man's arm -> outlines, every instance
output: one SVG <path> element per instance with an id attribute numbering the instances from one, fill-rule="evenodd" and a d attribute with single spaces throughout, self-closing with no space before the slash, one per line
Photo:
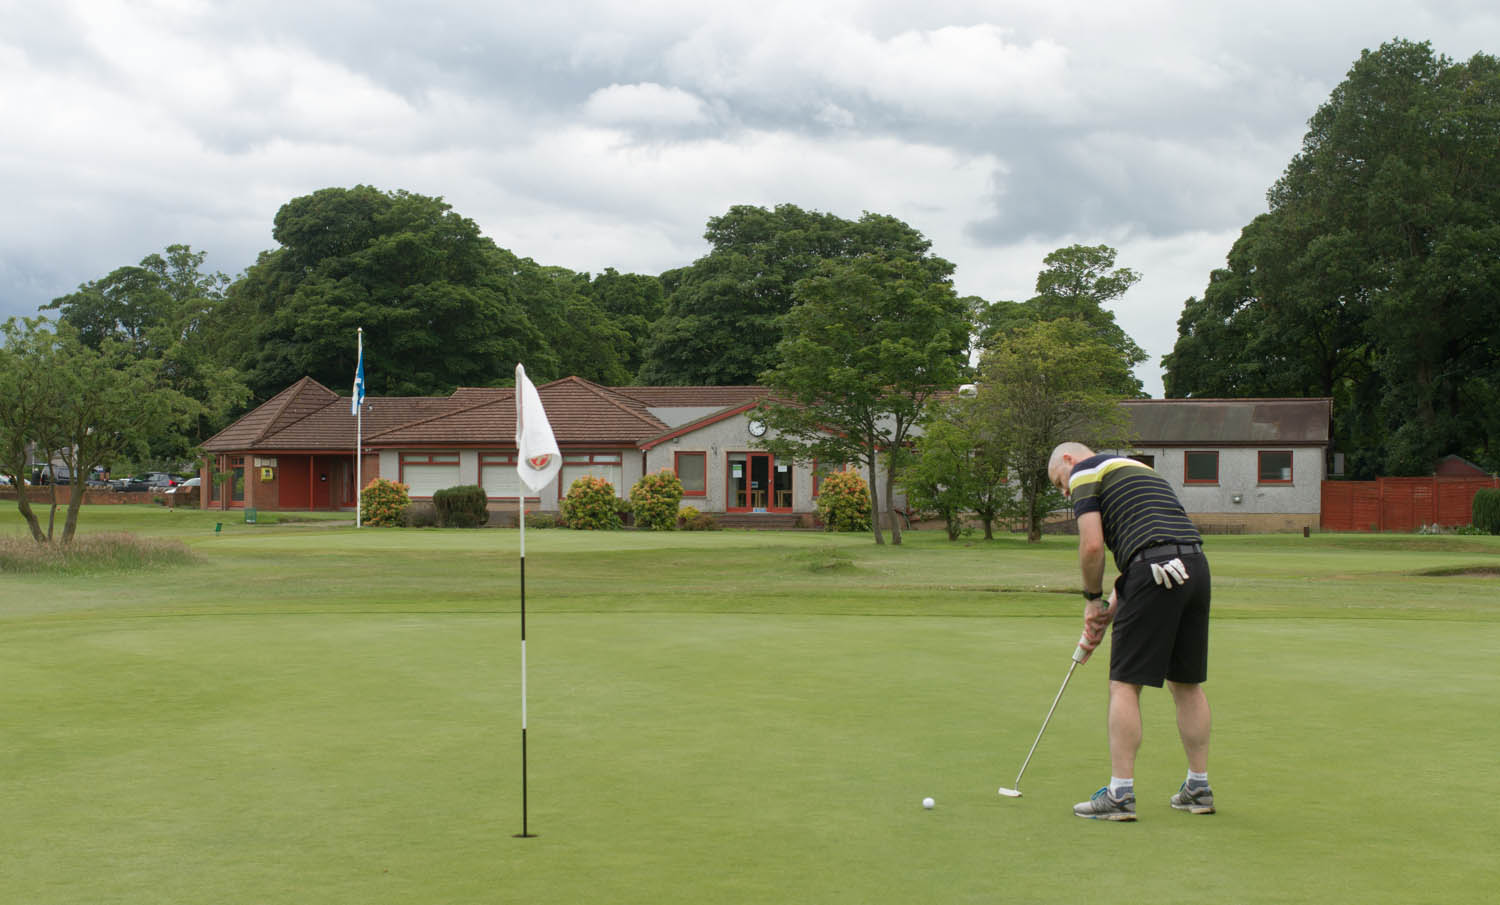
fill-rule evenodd
<path id="1" fill-rule="evenodd" d="M 1083 513 L 1077 519 L 1079 535 L 1079 557 L 1084 591 L 1091 593 L 1103 594 L 1103 580 L 1106 550 L 1102 527 L 1102 518 L 1097 511 Z"/>
<path id="2" fill-rule="evenodd" d="M 1077 522 L 1079 533 L 1079 557 L 1085 593 L 1102 593 L 1106 549 L 1103 536 L 1101 516 L 1096 510 L 1078 516 Z M 1084 613 L 1084 631 L 1079 645 L 1086 651 L 1085 660 L 1102 640 L 1104 629 L 1110 621 L 1114 596 L 1112 591 L 1108 604 L 1101 599 L 1088 601 Z"/>

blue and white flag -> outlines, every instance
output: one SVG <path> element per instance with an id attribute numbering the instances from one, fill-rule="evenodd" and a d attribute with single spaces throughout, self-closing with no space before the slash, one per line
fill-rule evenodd
<path id="1" fill-rule="evenodd" d="M 556 476 L 562 464 L 560 452 L 536 388 L 525 374 L 523 366 L 518 364 L 516 370 L 515 392 L 516 396 L 517 418 L 515 434 L 518 449 L 517 472 L 522 482 L 534 492 L 539 492 Z"/>
<path id="2" fill-rule="evenodd" d="M 353 395 L 351 409 L 351 415 L 358 415 L 365 398 L 365 382 L 363 366 L 362 341 L 362 336 L 358 354 L 358 362 L 353 387 Z"/>

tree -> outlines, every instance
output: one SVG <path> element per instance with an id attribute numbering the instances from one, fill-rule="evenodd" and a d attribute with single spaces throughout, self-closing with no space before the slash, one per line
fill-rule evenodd
<path id="1" fill-rule="evenodd" d="M 1128 420 L 1118 403 L 1124 396 L 1110 389 L 1121 386 L 1131 369 L 1125 356 L 1082 321 L 1066 317 L 1013 331 L 985 354 L 980 365 L 980 385 L 976 399 L 977 417 L 991 437 L 1008 441 L 1010 467 L 1031 543 L 1039 541 L 1046 514 L 1063 503 L 1047 476 L 1048 458 L 1057 444 L 1072 439 L 1100 449 L 1129 447 Z"/>
<path id="2" fill-rule="evenodd" d="M 192 448 L 225 425 L 230 415 L 250 397 L 241 375 L 223 360 L 221 348 L 205 329 L 223 302 L 229 280 L 223 273 L 203 273 L 205 254 L 181 244 L 168 246 L 164 254 L 150 254 L 137 265 L 118 268 L 101 279 L 81 285 L 76 292 L 53 300 L 46 308 L 60 310 L 59 321 L 76 330 L 80 343 L 97 350 L 110 341 L 119 343 L 133 356 L 160 362 L 160 375 L 167 385 L 197 404 L 191 429 L 184 432 L 162 422 L 147 440 L 148 459 L 175 464 L 190 458 Z"/>
<path id="3" fill-rule="evenodd" d="M 60 370 L 55 364 L 60 351 L 56 335 L 46 328 L 46 319 L 19 319 L 11 318 L 3 326 L 4 341 L 0 348 L 0 471 L 7 475 L 18 492 L 18 509 L 34 539 L 41 544 L 51 538 L 57 503 L 57 484 L 51 484 L 51 506 L 47 531 L 43 531 L 33 510 L 25 487 L 29 476 L 32 449 L 50 450 L 62 447 L 65 441 L 58 414 L 66 403 Z"/>
<path id="4" fill-rule="evenodd" d="M 993 539 L 994 521 L 1017 509 L 1013 488 L 1009 480 L 1009 448 L 1004 435 L 995 433 L 979 416 L 981 412 L 973 398 L 961 398 L 929 405 L 922 422 L 922 433 L 914 440 L 914 455 L 898 477 L 911 505 L 935 511 L 944 518 L 950 541 L 961 535 L 963 517 L 970 512 L 983 524 L 985 540 Z"/>
<path id="5" fill-rule="evenodd" d="M 1480 53 L 1461 65 L 1434 53 L 1428 44 L 1396 40 L 1364 53 L 1312 118 L 1301 149 L 1268 194 L 1269 210 L 1244 230 L 1224 271 L 1214 271 L 1203 300 L 1190 299 L 1179 322 L 1178 344 L 1164 362 L 1168 395 L 1320 395 L 1334 398 L 1334 444 L 1345 451 L 1353 475 L 1428 473 L 1436 459 L 1449 451 L 1500 468 L 1500 424 L 1492 404 L 1500 372 L 1500 189 L 1500 61 Z"/>
<path id="6" fill-rule="evenodd" d="M 784 203 L 771 210 L 742 204 L 708 221 L 705 237 L 711 245 L 710 253 L 689 266 L 664 273 L 660 279 L 666 294 L 665 311 L 655 325 L 653 339 L 639 376 L 642 383 L 676 385 L 732 385 L 753 383 L 778 362 L 776 348 L 783 335 L 783 317 L 794 307 L 796 286 L 826 261 L 847 260 L 869 252 L 921 260 L 931 245 L 919 232 L 894 217 L 866 213 L 856 222 Z"/>
<path id="7" fill-rule="evenodd" d="M 62 459 L 73 479 L 62 542 L 72 541 L 85 491 L 84 479 L 99 465 L 109 466 L 118 455 L 143 452 L 149 440 L 162 424 L 182 428 L 198 408 L 193 401 L 166 385 L 161 375 L 161 361 L 139 356 L 116 340 L 105 338 L 96 349 L 84 344 L 76 332 L 62 324 L 55 333 L 43 318 L 18 322 L 13 319 L 4 324 L 5 344 L 0 363 L 0 387 L 18 392 L 19 398 L 0 407 L 4 441 L 0 443 L 7 471 L 24 470 L 24 461 L 16 461 L 16 451 L 31 437 L 42 454 Z M 44 534 L 27 503 L 20 507 L 34 538 L 40 542 L 51 539 L 51 528 Z"/>
<path id="8" fill-rule="evenodd" d="M 597 307 L 625 336 L 614 348 L 623 369 L 631 375 L 632 383 L 643 367 L 654 326 L 661 316 L 664 308 L 664 294 L 661 281 L 655 276 L 617 272 L 614 268 L 607 268 L 588 283 L 587 293 Z"/>
<path id="9" fill-rule="evenodd" d="M 306 374 L 332 387 L 349 383 L 355 367 L 355 330 L 365 328 L 367 390 L 374 395 L 430 395 L 448 392 L 461 385 L 494 385 L 522 359 L 539 375 L 555 374 L 559 361 L 533 319 L 520 286 L 552 289 L 549 278 L 480 234 L 476 223 L 453 212 L 442 199 L 357 185 L 354 189 L 327 188 L 289 201 L 276 215 L 272 234 L 281 247 L 263 253 L 234 286 L 218 330 L 246 370 L 255 398 L 264 399 Z M 546 297 L 537 305 L 557 323 L 566 323 L 565 303 Z"/>
<path id="10" fill-rule="evenodd" d="M 933 394 L 956 387 L 966 370 L 970 330 L 969 306 L 954 293 L 949 277 L 953 265 L 938 258 L 917 259 L 874 253 L 847 260 L 827 260 L 796 287 L 797 304 L 783 319 L 785 335 L 776 348 L 779 364 L 763 373 L 762 382 L 772 390 L 772 398 L 760 406 L 761 416 L 775 433 L 762 443 L 780 455 L 829 463 L 861 463 L 866 467 L 872 499 L 872 526 L 876 543 L 885 543 L 881 528 L 881 493 L 876 490 L 880 462 L 885 460 L 884 508 L 891 511 L 897 470 L 904 464 L 906 441 Z M 892 543 L 900 544 L 900 522 L 891 519 Z"/>
<path id="11" fill-rule="evenodd" d="M 1018 329 L 1061 318 L 1071 318 L 1087 326 L 1099 340 L 1116 350 L 1132 369 L 1147 360 L 1146 352 L 1116 323 L 1113 313 L 1104 307 L 1121 297 L 1142 278 L 1140 274 L 1128 268 L 1114 269 L 1117 251 L 1107 245 L 1089 246 L 1076 244 L 1055 250 L 1046 256 L 1035 285 L 1036 295 L 1023 303 L 998 301 L 982 312 L 981 343 L 988 347 Z M 1142 396 L 1140 383 L 1128 370 L 1124 379 L 1115 389 L 1125 396 Z"/>

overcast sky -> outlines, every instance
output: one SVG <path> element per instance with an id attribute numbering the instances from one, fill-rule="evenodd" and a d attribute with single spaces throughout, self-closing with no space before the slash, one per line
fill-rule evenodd
<path id="1" fill-rule="evenodd" d="M 927 235 L 956 269 L 958 291 L 990 300 L 1029 298 L 1044 254 L 1069 243 L 1110 244 L 1144 277 L 1116 307 L 1117 320 L 1153 357 L 1139 373 L 1151 395 L 1161 395 L 1159 357 L 1171 349 L 1184 299 L 1199 294 L 1300 144 L 1306 121 L 1363 50 L 1397 37 L 1426 41 L 1453 59 L 1500 52 L 1500 5 L 1488 0 L 1132 0 L 692 2 L 275 0 L 0 0 L 0 317 L 26 313 L 90 280 L 177 242 L 208 252 L 208 268 L 236 275 L 272 246 L 272 216 L 285 201 L 324 187 L 363 184 L 441 196 L 501 246 L 546 265 L 655 274 L 702 256 L 704 222 L 734 205 L 791 203 L 856 219 L 863 210 L 896 215 Z"/>

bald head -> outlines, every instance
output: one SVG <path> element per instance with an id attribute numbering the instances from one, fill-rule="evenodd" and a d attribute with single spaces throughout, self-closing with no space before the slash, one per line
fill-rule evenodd
<path id="1" fill-rule="evenodd" d="M 1095 454 L 1090 448 L 1078 442 L 1069 441 L 1060 444 L 1053 450 L 1049 459 L 1048 474 L 1053 485 L 1066 494 L 1067 480 L 1074 466 L 1079 462 L 1091 457 Z"/>

